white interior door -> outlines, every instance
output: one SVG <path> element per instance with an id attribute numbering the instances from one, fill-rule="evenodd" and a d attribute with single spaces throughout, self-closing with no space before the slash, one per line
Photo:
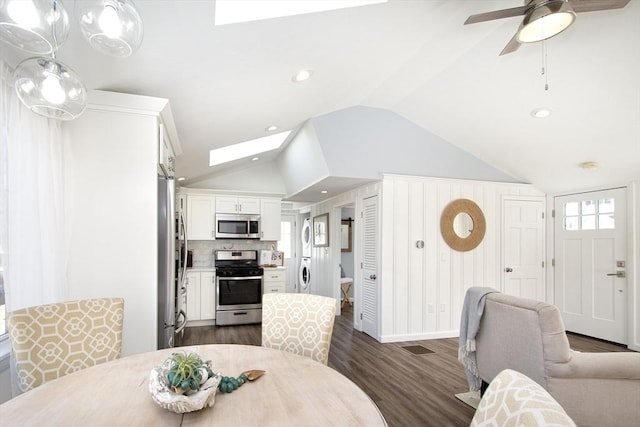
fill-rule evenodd
<path id="1" fill-rule="evenodd" d="M 562 313 L 567 330 L 623 344 L 627 343 L 627 312 L 626 301 L 627 297 L 626 262 L 626 189 L 614 189 L 610 190 L 555 197 L 555 300 Z"/>
<path id="2" fill-rule="evenodd" d="M 503 291 L 507 294 L 544 301 L 545 297 L 544 268 L 544 199 L 532 200 L 504 199 L 503 204 L 503 269 L 502 273 L 503 281 Z"/>
<path id="3" fill-rule="evenodd" d="M 286 268 L 285 277 L 285 292 L 290 293 L 298 292 L 297 287 L 296 276 L 298 271 L 297 266 L 295 249 L 296 247 L 296 239 L 298 235 L 296 227 L 296 215 L 282 215 L 281 220 L 281 237 L 277 244 L 277 249 L 284 252 L 284 267 Z"/>
<path id="4" fill-rule="evenodd" d="M 361 307 L 362 331 L 371 336 L 377 339 L 378 335 L 379 300 L 378 277 L 378 243 L 379 239 L 378 226 L 378 196 L 373 196 L 363 200 L 362 237 L 362 302 Z"/>

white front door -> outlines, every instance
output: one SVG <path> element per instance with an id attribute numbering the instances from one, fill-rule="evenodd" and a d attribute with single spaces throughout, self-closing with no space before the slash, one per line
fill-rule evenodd
<path id="1" fill-rule="evenodd" d="M 295 251 L 296 245 L 296 239 L 298 235 L 296 227 L 296 215 L 283 214 L 281 218 L 281 236 L 277 243 L 277 249 L 284 252 L 284 267 L 286 268 L 285 277 L 285 292 L 290 293 L 298 292 L 296 280 L 298 271 L 296 260 L 297 259 Z"/>
<path id="2" fill-rule="evenodd" d="M 626 261 L 626 190 L 622 188 L 609 190 L 555 197 L 555 301 L 561 312 L 567 330 L 623 344 L 627 343 L 627 315 L 626 302 L 627 298 Z"/>
<path id="3" fill-rule="evenodd" d="M 378 242 L 379 238 L 378 227 L 378 196 L 373 196 L 363 200 L 362 234 L 362 302 L 361 307 L 362 331 L 371 336 L 378 339 L 379 298 L 378 279 Z"/>
<path id="4" fill-rule="evenodd" d="M 545 301 L 544 262 L 544 199 L 535 199 L 525 200 L 504 198 L 503 203 L 503 246 L 504 250 L 503 257 L 503 292 L 511 295 Z"/>

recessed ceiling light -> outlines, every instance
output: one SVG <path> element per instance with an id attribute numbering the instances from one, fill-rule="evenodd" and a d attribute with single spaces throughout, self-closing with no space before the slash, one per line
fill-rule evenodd
<path id="1" fill-rule="evenodd" d="M 329 192 L 326 190 L 321 190 L 322 195 L 323 194 L 327 194 Z"/>
<path id="2" fill-rule="evenodd" d="M 542 108 L 538 108 L 531 111 L 531 115 L 536 118 L 545 118 L 549 116 L 550 116 L 551 112 L 552 111 L 547 108 L 543 107 Z"/>
<path id="3" fill-rule="evenodd" d="M 277 130 L 278 128 L 279 127 L 275 125 L 271 125 L 264 129 L 268 132 L 272 132 Z"/>
<path id="4" fill-rule="evenodd" d="M 302 82 L 307 80 L 312 76 L 313 72 L 313 70 L 309 69 L 304 69 L 297 72 L 297 73 L 292 76 L 292 81 L 297 83 L 298 82 Z"/>
<path id="5" fill-rule="evenodd" d="M 184 181 L 188 178 L 184 176 L 180 176 L 182 177 L 178 177 L 177 180 L 178 181 Z"/>
<path id="6" fill-rule="evenodd" d="M 250 160 L 253 161 L 258 161 L 259 159 L 259 157 L 254 157 Z"/>
<path id="7" fill-rule="evenodd" d="M 587 161 L 579 164 L 579 167 L 586 170 L 594 170 L 599 168 L 599 163 L 595 161 Z"/>

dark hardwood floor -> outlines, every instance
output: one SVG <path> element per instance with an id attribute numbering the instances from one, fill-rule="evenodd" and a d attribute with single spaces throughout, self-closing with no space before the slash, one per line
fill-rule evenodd
<path id="1" fill-rule="evenodd" d="M 462 366 L 457 359 L 458 338 L 454 338 L 382 344 L 365 334 L 353 329 L 352 309 L 345 306 L 342 315 L 336 318 L 330 351 L 329 366 L 349 378 L 366 392 L 379 407 L 390 427 L 419 426 L 468 426 L 475 410 L 455 398 L 454 394 L 464 392 L 468 389 Z M 186 328 L 183 345 L 222 343 L 261 345 L 261 332 L 260 325 Z M 579 335 L 569 334 L 569 341 L 573 349 L 587 352 L 626 351 L 625 347 Z M 404 347 L 420 346 L 430 352 L 415 355 Z"/>

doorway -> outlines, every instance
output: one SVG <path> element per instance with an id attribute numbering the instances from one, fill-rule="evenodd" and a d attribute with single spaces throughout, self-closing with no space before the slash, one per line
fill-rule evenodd
<path id="1" fill-rule="evenodd" d="M 340 245 L 340 295 L 341 299 L 340 304 L 342 316 L 350 313 L 352 317 L 354 312 L 353 308 L 355 296 L 355 272 L 354 241 L 353 237 L 355 217 L 355 207 L 352 205 L 348 205 L 341 208 Z"/>
<path id="2" fill-rule="evenodd" d="M 554 197 L 555 218 L 554 222 L 555 238 L 554 242 L 555 262 L 555 301 L 561 312 L 567 330 L 622 344 L 627 344 L 627 281 L 626 277 L 627 223 L 626 188 L 618 188 L 606 190 Z"/>

